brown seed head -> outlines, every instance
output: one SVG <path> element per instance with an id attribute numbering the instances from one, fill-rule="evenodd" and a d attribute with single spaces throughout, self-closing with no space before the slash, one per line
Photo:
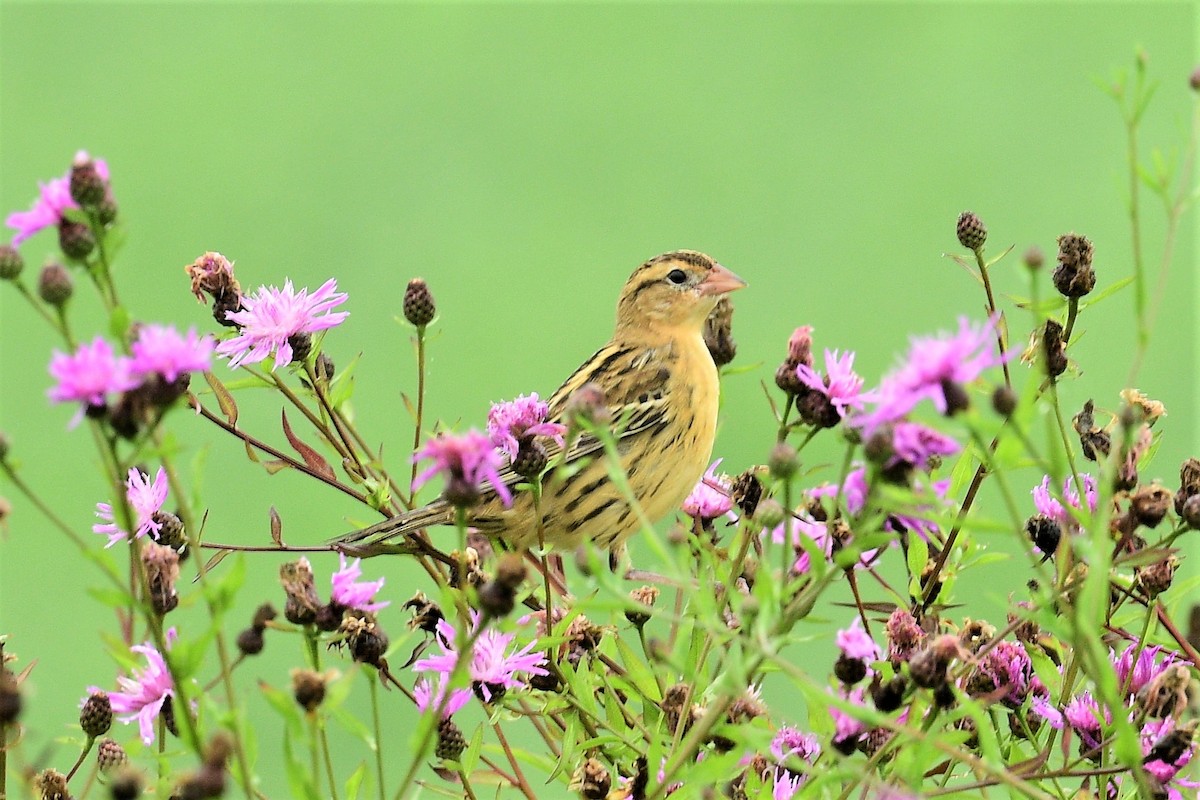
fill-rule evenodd
<path id="1" fill-rule="evenodd" d="M 706 320 L 703 331 L 704 341 L 715 364 L 718 368 L 731 362 L 736 357 L 737 345 L 732 336 L 732 325 L 733 305 L 728 296 L 722 296 L 718 301 L 714 309 Z"/>
<path id="2" fill-rule="evenodd" d="M 107 693 L 99 690 L 89 695 L 81 708 L 79 722 L 81 728 L 87 736 L 93 738 L 107 733 L 111 726 L 113 718 L 113 711 L 111 702 Z"/>
<path id="3" fill-rule="evenodd" d="M 35 790 L 39 793 L 41 800 L 72 800 L 73 796 L 70 793 L 65 775 L 53 769 L 47 769 L 37 775 L 33 782 Z"/>
<path id="4" fill-rule="evenodd" d="M 958 218 L 956 228 L 956 235 L 961 245 L 973 251 L 979 251 L 986 241 L 987 231 L 985 224 L 973 211 L 963 211 Z"/>
<path id="5" fill-rule="evenodd" d="M 414 278 L 408 284 L 403 299 L 403 314 L 409 323 L 419 328 L 424 328 L 436 317 L 436 308 L 433 296 L 424 280 L 420 278 Z"/>
<path id="6" fill-rule="evenodd" d="M 291 671 L 293 694 L 298 704 L 311 714 L 324 700 L 328 676 L 311 670 L 295 668 Z"/>
<path id="7" fill-rule="evenodd" d="M 108 772 L 128 763 L 128 755 L 122 746 L 111 738 L 105 737 L 98 742 L 97 765 L 101 771 Z"/>
<path id="8" fill-rule="evenodd" d="M 107 188 L 95 162 L 85 153 L 81 153 L 72 166 L 69 178 L 69 191 L 72 198 L 79 206 L 86 208 L 95 206 L 104 200 Z"/>
<path id="9" fill-rule="evenodd" d="M 39 275 L 38 284 L 38 295 L 47 304 L 58 307 L 66 303 L 73 294 L 73 280 L 66 268 L 61 264 L 52 262 L 45 265 Z"/>
<path id="10" fill-rule="evenodd" d="M 280 580 L 286 595 L 284 616 L 290 623 L 301 625 L 314 623 L 321 603 L 316 593 L 314 576 L 310 564 L 306 558 L 302 557 L 296 561 L 283 564 L 280 568 Z"/>
<path id="11" fill-rule="evenodd" d="M 1066 297 L 1071 298 L 1083 297 L 1092 291 L 1096 282 L 1096 276 L 1092 264 L 1094 249 L 1092 243 L 1084 236 L 1071 233 L 1059 237 L 1058 264 L 1053 273 L 1052 280 L 1057 290 Z"/>

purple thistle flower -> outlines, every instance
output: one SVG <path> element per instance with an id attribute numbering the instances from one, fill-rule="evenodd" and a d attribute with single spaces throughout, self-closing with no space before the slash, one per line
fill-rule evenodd
<path id="1" fill-rule="evenodd" d="M 835 729 L 832 741 L 836 743 L 845 743 L 849 741 L 857 741 L 867 730 L 866 724 L 847 713 L 837 706 L 831 705 L 829 710 L 834 722 Z M 852 690 L 843 697 L 854 706 L 865 706 L 864 699 L 864 687 L 859 687 Z"/>
<path id="2" fill-rule="evenodd" d="M 432 682 L 423 678 L 416 683 L 413 693 L 418 709 L 423 712 L 433 712 L 441 708 L 441 718 L 448 718 L 465 706 L 471 696 L 471 692 L 466 689 L 456 689 L 450 692 L 449 699 L 445 699 L 448 677 L 447 673 L 439 676 L 436 691 Z"/>
<path id="3" fill-rule="evenodd" d="M 132 677 L 118 677 L 117 681 L 123 691 L 109 694 L 112 707 L 115 712 L 129 715 L 118 719 L 127 724 L 137 719 L 141 738 L 145 744 L 151 744 L 155 738 L 153 721 L 160 711 L 167 697 L 175 695 L 172 678 L 161 653 L 148 642 L 130 649 L 145 656 L 147 664 L 144 670 L 133 669 Z M 172 628 L 166 632 L 168 647 L 177 637 L 176 630 Z"/>
<path id="4" fill-rule="evenodd" d="M 468 671 L 473 687 L 482 700 L 490 702 L 510 689 L 524 688 L 527 682 L 517 677 L 517 673 L 541 676 L 548 674 L 542 666 L 546 657 L 540 652 L 532 652 L 537 642 L 531 642 L 512 653 L 508 652 L 516 634 L 505 634 L 491 628 L 478 632 L 481 622 L 479 615 L 473 612 L 472 626 L 478 634 L 475 639 Z M 436 638 L 443 654 L 419 660 L 413 666 L 414 671 L 433 671 L 449 677 L 458 662 L 459 654 L 455 647 L 457 632 L 447 619 L 438 621 Z"/>
<path id="5" fill-rule="evenodd" d="M 1197 743 L 1193 742 L 1171 763 L 1157 758 L 1144 762 L 1144 767 L 1167 791 L 1167 800 L 1183 800 L 1183 795 L 1175 786 L 1167 785 L 1175 781 L 1179 787 L 1193 789 L 1200 787 L 1200 783 L 1183 779 L 1176 780 L 1178 774 L 1193 759 Z M 1140 739 L 1143 755 L 1148 757 L 1161 740 L 1172 733 L 1177 727 L 1176 721 L 1168 715 L 1160 720 L 1151 720 L 1145 723 L 1140 732 Z"/>
<path id="6" fill-rule="evenodd" d="M 772 800 L 792 800 L 796 795 L 805 779 L 804 775 L 777 767 L 773 771 L 773 779 Z"/>
<path id="7" fill-rule="evenodd" d="M 79 207 L 70 194 L 70 172 L 65 176 L 53 179 L 44 184 L 39 183 L 39 194 L 29 211 L 10 213 L 4 224 L 17 232 L 12 239 L 12 246 L 16 246 L 43 229 L 56 226 L 62 221 L 65 210 Z M 105 160 L 98 159 L 94 161 L 97 173 L 105 183 L 109 180 L 109 171 Z M 89 159 L 85 151 L 76 155 L 76 161 Z"/>
<path id="8" fill-rule="evenodd" d="M 894 664 L 898 665 L 909 660 L 912 655 L 919 649 L 926 638 L 926 634 L 917 621 L 912 613 L 902 606 L 898 606 L 891 614 L 885 626 L 885 630 L 888 641 L 888 659 Z"/>
<path id="9" fill-rule="evenodd" d="M 886 376 L 877 390 L 865 398 L 875 403 L 874 410 L 858 417 L 855 424 L 863 427 L 865 436 L 871 435 L 880 425 L 900 420 L 923 399 L 928 398 L 940 413 L 947 414 L 955 405 L 952 398 L 946 397 L 949 387 L 965 385 L 975 380 L 985 369 L 1003 364 L 1012 356 L 1013 351 L 999 355 L 992 352 L 995 320 L 991 319 L 979 327 L 972 326 L 966 318 L 961 317 L 957 334 L 943 333 L 935 337 L 912 337 L 907 358 L 898 369 Z"/>
<path id="10" fill-rule="evenodd" d="M 801 547 L 802 537 L 806 537 L 825 553 L 826 560 L 832 555 L 832 540 L 828 534 L 826 523 L 813 520 L 805 515 L 798 517 L 790 517 L 790 534 L 788 543 L 800 552 L 793 566 L 793 572 L 800 575 L 807 574 L 811 567 L 809 552 Z M 776 544 L 783 544 L 785 540 L 785 526 L 789 522 L 786 520 L 771 531 L 771 540 Z"/>
<path id="11" fill-rule="evenodd" d="M 1118 686 L 1124 688 L 1128 680 L 1128 694 L 1135 695 L 1144 687 L 1166 671 L 1168 667 L 1181 660 L 1178 655 L 1157 645 L 1143 648 L 1138 652 L 1138 642 L 1133 642 L 1118 657 L 1110 650 L 1118 682 Z M 1166 654 L 1161 662 L 1157 661 L 1159 655 Z M 1136 652 L 1137 657 L 1135 662 L 1134 657 Z"/>
<path id="12" fill-rule="evenodd" d="M 1014 708 L 1020 706 L 1030 691 L 1033 674 L 1032 663 L 1024 648 L 1018 643 L 1007 641 L 1001 641 L 994 646 L 981 660 L 978 668 L 989 678 L 997 690 L 1006 688 L 1007 692 L 1002 699 L 1007 704 Z"/>
<path id="13" fill-rule="evenodd" d="M 806 363 L 800 363 L 796 368 L 797 377 L 807 387 L 826 396 L 841 416 L 845 416 L 848 408 L 863 409 L 864 399 L 862 392 L 864 380 L 853 371 L 854 351 L 848 351 L 839 356 L 837 351 L 824 350 L 826 373 L 824 378 Z"/>
<path id="14" fill-rule="evenodd" d="M 701 522 L 727 515 L 734 522 L 737 517 L 731 512 L 733 501 L 729 495 L 730 489 L 727 477 L 716 473 L 716 469 L 723 459 L 716 459 L 704 475 L 684 500 L 681 507 L 684 513 Z M 724 490 L 715 488 L 713 484 L 721 486 Z"/>
<path id="15" fill-rule="evenodd" d="M 1111 724 L 1112 719 L 1111 714 L 1107 708 L 1103 709 L 1103 724 L 1101 714 L 1101 707 L 1088 691 L 1084 691 L 1071 700 L 1063 710 L 1063 719 L 1080 737 L 1086 749 L 1096 748 L 1102 741 L 1101 732 L 1103 725 Z"/>
<path id="16" fill-rule="evenodd" d="M 130 363 L 128 358 L 116 356 L 110 345 L 102 337 L 97 337 L 90 343 L 81 344 L 73 354 L 69 355 L 54 351 L 48 370 L 58 383 L 47 392 L 51 402 L 79 402 L 93 406 L 104 406 L 108 394 L 126 391 L 134 387 L 137 382 L 130 376 Z M 71 425 L 77 424 L 78 418 Z"/>
<path id="17" fill-rule="evenodd" d="M 493 445 L 514 460 L 517 456 L 520 438 L 530 436 L 547 436 L 554 440 L 559 446 L 563 446 L 566 426 L 558 423 L 547 422 L 548 405 L 540 400 L 536 392 L 526 396 L 522 395 L 511 401 L 493 404 L 488 414 L 487 431 Z"/>
<path id="18" fill-rule="evenodd" d="M 798 729 L 788 726 L 781 726 L 772 740 L 770 746 L 770 751 L 778 763 L 783 764 L 789 757 L 794 755 L 807 762 L 812 763 L 821 752 L 819 741 L 815 735 L 803 732 Z"/>
<path id="19" fill-rule="evenodd" d="M 927 426 L 911 422 L 897 422 L 893 429 L 892 446 L 895 454 L 892 464 L 902 461 L 910 464 L 917 469 L 927 470 L 931 456 L 951 455 L 958 452 L 961 448 L 955 440 Z"/>
<path id="20" fill-rule="evenodd" d="M 273 369 L 289 364 L 293 359 L 293 347 L 289 340 L 298 334 L 313 333 L 337 326 L 347 318 L 349 312 L 334 312 L 330 310 L 346 301 L 348 295 L 336 292 L 336 281 L 331 278 L 309 296 L 307 288 L 296 291 L 291 281 L 285 280 L 284 288 L 261 286 L 256 293 L 242 297 L 242 310 L 227 312 L 226 318 L 239 326 L 239 335 L 220 343 L 215 350 L 220 355 L 230 357 L 230 368 L 264 360 L 274 351 L 275 355 Z"/>
<path id="21" fill-rule="evenodd" d="M 848 628 L 838 630 L 835 637 L 837 646 L 847 658 L 867 661 L 877 660 L 881 657 L 879 647 L 863 628 L 861 618 L 856 617 Z"/>
<path id="22" fill-rule="evenodd" d="M 462 481 L 471 489 L 477 491 L 486 482 L 490 484 L 506 506 L 511 505 L 512 494 L 497 472 L 502 465 L 501 457 L 487 436 L 475 430 L 471 430 L 459 436 L 443 433 L 431 439 L 414 455 L 414 462 L 428 459 L 434 462 L 418 475 L 411 488 L 417 490 L 437 474 L 444 473 L 449 483 Z"/>
<path id="23" fill-rule="evenodd" d="M 189 329 L 186 335 L 181 335 L 174 327 L 151 324 L 140 327 L 136 338 L 131 346 L 132 357 L 129 369 L 132 376 L 140 381 L 158 374 L 164 381 L 173 382 L 182 374 L 193 372 L 202 372 L 210 369 L 215 342 L 210 336 L 198 336 L 194 328 Z"/>
<path id="24" fill-rule="evenodd" d="M 150 535 L 156 540 L 162 527 L 154 518 L 166 499 L 168 492 L 168 480 L 164 469 L 160 466 L 153 482 L 150 482 L 148 474 L 144 474 L 134 467 L 129 470 L 126 486 L 126 498 L 135 515 L 135 538 Z M 115 515 L 112 505 L 108 503 L 96 503 L 96 514 L 105 524 L 93 524 L 93 532 L 108 536 L 107 548 L 129 537 L 129 533 L 117 527 Z"/>
<path id="25" fill-rule="evenodd" d="M 1050 492 L 1050 475 L 1045 475 L 1041 483 L 1032 490 L 1035 506 L 1040 513 L 1058 522 L 1064 529 L 1079 530 L 1079 525 L 1075 518 Z M 1095 512 L 1098 499 L 1096 479 L 1091 474 L 1081 473 L 1079 477 L 1083 484 L 1089 512 Z M 1079 495 L 1073 478 L 1069 476 L 1064 480 L 1063 497 L 1072 508 L 1081 510 Z"/>
<path id="26" fill-rule="evenodd" d="M 357 582 L 362 575 L 361 559 L 356 559 L 349 564 L 344 554 L 339 553 L 340 568 L 332 576 L 332 598 L 334 602 L 344 607 L 366 612 L 376 612 L 390 605 L 390 601 L 372 602 L 376 593 L 381 589 L 385 581 L 384 577 L 372 582 Z"/>

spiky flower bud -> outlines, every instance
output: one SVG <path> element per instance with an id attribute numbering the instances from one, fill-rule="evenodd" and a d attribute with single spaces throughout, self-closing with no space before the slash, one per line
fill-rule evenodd
<path id="1" fill-rule="evenodd" d="M 443 717 L 439 722 L 437 730 L 438 736 L 435 754 L 439 759 L 457 761 L 466 747 L 466 741 L 460 729 L 449 717 Z"/>
<path id="2" fill-rule="evenodd" d="M 1154 528 L 1162 521 L 1170 507 L 1172 500 L 1172 496 L 1169 490 L 1157 483 L 1137 489 L 1131 496 L 1130 500 L 1131 508 L 1139 524 Z"/>
<path id="3" fill-rule="evenodd" d="M 390 641 L 371 613 L 353 611 L 345 614 L 339 631 L 345 636 L 345 643 L 354 661 L 381 668 L 387 666 L 384 657 Z"/>
<path id="4" fill-rule="evenodd" d="M 298 704 L 308 712 L 312 712 L 321 704 L 325 697 L 327 676 L 308 669 L 295 668 L 291 671 L 293 694 Z"/>
<path id="5" fill-rule="evenodd" d="M 151 604 L 156 613 L 162 616 L 178 607 L 179 600 L 175 586 L 180 574 L 178 553 L 172 548 L 152 542 L 147 542 L 142 550 L 142 560 L 145 568 Z"/>
<path id="6" fill-rule="evenodd" d="M 956 230 L 957 238 L 961 245 L 973 251 L 979 251 L 986 241 L 987 231 L 985 224 L 974 212 L 964 211 L 958 216 Z"/>
<path id="7" fill-rule="evenodd" d="M 1066 353 L 1066 346 L 1063 338 L 1064 330 L 1061 324 L 1051 319 L 1046 322 L 1043 333 L 1042 341 L 1047 373 L 1050 377 L 1058 377 L 1066 371 L 1068 364 Z"/>
<path id="8" fill-rule="evenodd" d="M 428 325 L 434 318 L 436 314 L 436 307 L 433 296 L 424 280 L 420 278 L 414 278 L 408 284 L 403 299 L 403 314 L 407 321 L 418 328 L 422 328 Z"/>
<path id="9" fill-rule="evenodd" d="M 36 776 L 33 782 L 35 790 L 39 793 L 41 800 L 72 800 L 73 796 L 70 793 L 65 775 L 53 769 L 47 769 Z"/>
<path id="10" fill-rule="evenodd" d="M 96 243 L 95 237 L 90 228 L 86 223 L 72 221 L 64 218 L 58 225 L 60 249 L 67 258 L 76 261 L 83 261 L 94 250 Z"/>
<path id="11" fill-rule="evenodd" d="M 24 262 L 23 258 L 18 250 L 10 245 L 0 245 L 0 280 L 15 280 L 23 270 L 24 266 Z"/>
<path id="12" fill-rule="evenodd" d="M 104 734 L 110 729 L 113 718 L 113 711 L 110 699 L 106 692 L 98 690 L 87 697 L 81 708 L 79 720 L 80 726 L 86 735 L 93 738 Z"/>
<path id="13" fill-rule="evenodd" d="M 67 302 L 73 292 L 73 281 L 68 271 L 62 264 L 51 262 L 44 266 L 39 276 L 38 285 L 38 295 L 45 302 L 54 306 L 60 306 Z"/>
<path id="14" fill-rule="evenodd" d="M 97 765 L 100 770 L 106 772 L 113 770 L 128 763 L 128 755 L 122 746 L 111 738 L 105 737 L 98 742 Z"/>
<path id="15" fill-rule="evenodd" d="M 1174 575 L 1179 560 L 1172 555 L 1162 560 L 1135 570 L 1135 582 L 1147 598 L 1153 599 L 1171 587 Z"/>
<path id="16" fill-rule="evenodd" d="M 732 325 L 733 305 L 728 296 L 722 296 L 706 320 L 703 332 L 704 341 L 715 364 L 718 368 L 731 362 L 736 357 L 737 345 L 732 336 Z"/>
<path id="17" fill-rule="evenodd" d="M 767 498 L 758 504 L 754 517 L 755 522 L 767 529 L 772 529 L 783 523 L 786 513 L 780 503 L 772 498 Z"/>
<path id="18" fill-rule="evenodd" d="M 1052 280 L 1057 290 L 1066 297 L 1071 298 L 1083 297 L 1092 291 L 1095 285 L 1096 277 L 1092 264 L 1094 249 L 1092 243 L 1084 236 L 1071 233 L 1059 237 L 1058 264 L 1053 273 Z"/>
<path id="19" fill-rule="evenodd" d="M 71 197 L 80 206 L 86 208 L 94 206 L 104 200 L 107 188 L 104 180 L 101 176 L 95 162 L 83 152 L 73 163 L 69 178 L 69 189 Z"/>
<path id="20" fill-rule="evenodd" d="M 515 473 L 531 481 L 541 475 L 548 463 L 548 455 L 543 445 L 536 436 L 525 435 L 519 439 L 516 457 L 512 459 L 511 466 Z"/>

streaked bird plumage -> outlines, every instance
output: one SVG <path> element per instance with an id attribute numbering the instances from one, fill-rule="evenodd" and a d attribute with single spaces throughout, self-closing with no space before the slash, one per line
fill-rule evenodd
<path id="1" fill-rule="evenodd" d="M 685 250 L 662 254 L 642 264 L 627 280 L 618 302 L 616 324 L 612 338 L 572 374 L 548 399 L 549 420 L 563 422 L 568 402 L 578 389 L 592 382 L 602 388 L 617 439 L 617 448 L 633 494 L 649 521 L 657 521 L 677 508 L 706 470 L 715 440 L 719 395 L 718 372 L 702 336 L 703 325 L 720 298 L 746 284 L 706 254 Z M 562 461 L 566 467 L 551 471 L 544 478 L 541 507 L 544 542 L 558 549 L 571 549 L 586 539 L 613 550 L 642 526 L 637 514 L 610 479 L 601 444 L 596 437 L 585 433 L 569 441 L 565 459 L 554 444 L 547 442 L 551 464 Z M 469 525 L 516 548 L 537 546 L 538 531 L 531 492 L 518 492 L 507 509 L 495 494 L 486 490 L 480 503 L 468 511 Z M 454 524 L 455 510 L 443 499 L 339 538 L 338 544 L 368 553 L 371 547 L 431 526 Z M 508 469 L 501 472 L 504 483 L 514 486 L 523 479 Z"/>

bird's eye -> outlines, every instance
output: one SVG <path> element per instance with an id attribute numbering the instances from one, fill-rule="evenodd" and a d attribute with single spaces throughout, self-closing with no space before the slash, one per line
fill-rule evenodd
<path id="1" fill-rule="evenodd" d="M 681 285 L 685 283 L 687 279 L 686 273 L 680 269 L 675 269 L 667 274 L 667 280 L 673 284 L 677 285 Z"/>

